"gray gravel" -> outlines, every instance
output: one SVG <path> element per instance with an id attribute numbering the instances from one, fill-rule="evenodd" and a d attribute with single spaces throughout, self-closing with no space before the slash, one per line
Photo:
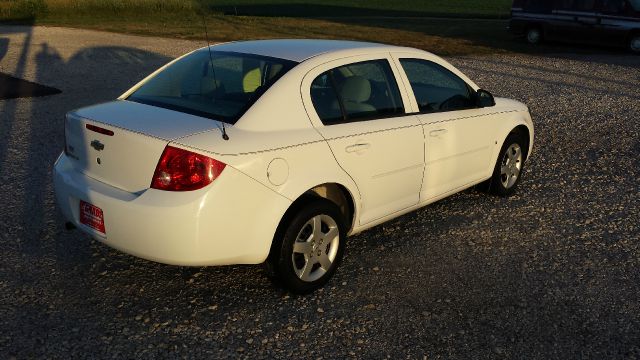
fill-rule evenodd
<path id="1" fill-rule="evenodd" d="M 639 224 L 640 94 L 640 57 L 617 53 L 595 55 L 493 56 L 450 59 L 482 86 L 495 93 L 529 103 L 537 128 L 536 146 L 518 194 L 507 200 L 469 190 L 349 239 L 345 261 L 329 286 L 307 297 L 290 296 L 269 284 L 259 266 L 188 268 L 161 265 L 132 257 L 105 247 L 78 232 L 66 232 L 54 203 L 50 174 L 53 162 L 63 146 L 62 115 L 73 108 L 114 98 L 140 78 L 168 60 L 202 44 L 192 42 L 53 28 L 15 28 L 0 27 L 0 71 L 61 89 L 64 93 L 49 97 L 0 101 L 0 357 L 107 358 L 161 357 L 270 358 L 523 358 L 527 359 L 610 358 L 640 358 L 640 237 Z"/>

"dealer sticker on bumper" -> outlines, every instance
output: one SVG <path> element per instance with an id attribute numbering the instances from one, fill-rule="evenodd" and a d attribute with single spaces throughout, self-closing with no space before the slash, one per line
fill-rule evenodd
<path id="1" fill-rule="evenodd" d="M 106 233 L 104 223 L 103 212 L 100 208 L 93 205 L 84 201 L 80 201 L 80 223 L 90 227 L 104 234 Z"/>

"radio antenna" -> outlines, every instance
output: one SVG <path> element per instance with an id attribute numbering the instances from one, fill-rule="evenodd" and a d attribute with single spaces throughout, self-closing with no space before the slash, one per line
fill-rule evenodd
<path id="1" fill-rule="evenodd" d="M 205 32 L 205 35 L 210 62 L 210 66 L 213 78 L 215 88 L 217 89 L 218 85 L 213 64 L 213 58 L 212 53 L 210 47 L 211 47 L 210 42 L 208 37 L 208 33 L 205 15 L 204 9 L 202 9 L 202 14 L 203 24 Z M 229 140 L 229 137 L 226 132 L 225 122 L 224 121 L 220 121 L 222 125 L 222 138 L 225 140 Z"/>

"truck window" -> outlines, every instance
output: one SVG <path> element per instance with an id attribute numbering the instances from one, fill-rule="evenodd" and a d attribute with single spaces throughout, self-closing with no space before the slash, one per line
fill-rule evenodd
<path id="1" fill-rule="evenodd" d="M 609 14 L 620 14 L 624 13 L 625 7 L 625 0 L 603 0 L 603 5 L 602 9 L 604 13 Z"/>
<path id="2" fill-rule="evenodd" d="M 596 6 L 596 0 L 559 0 L 556 4 L 556 10 L 580 11 L 594 11 Z"/>
<path id="3" fill-rule="evenodd" d="M 553 9 L 553 0 L 523 0 L 523 9 L 528 12 L 541 13 L 550 13 Z"/>

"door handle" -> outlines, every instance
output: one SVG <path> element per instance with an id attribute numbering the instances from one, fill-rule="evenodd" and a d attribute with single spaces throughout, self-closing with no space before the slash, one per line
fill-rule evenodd
<path id="1" fill-rule="evenodd" d="M 368 143 L 358 143 L 346 147 L 345 150 L 348 153 L 352 153 L 354 152 L 359 153 L 370 148 L 370 144 Z"/>
<path id="2" fill-rule="evenodd" d="M 438 137 L 447 133 L 449 131 L 446 129 L 436 129 L 438 130 L 433 130 L 429 133 L 431 137 Z"/>

